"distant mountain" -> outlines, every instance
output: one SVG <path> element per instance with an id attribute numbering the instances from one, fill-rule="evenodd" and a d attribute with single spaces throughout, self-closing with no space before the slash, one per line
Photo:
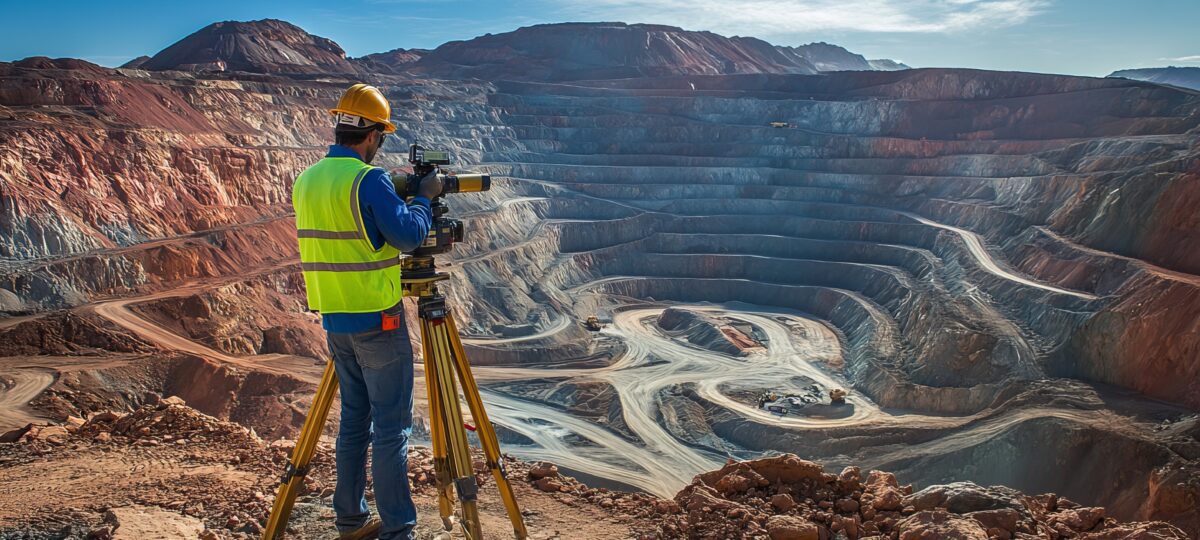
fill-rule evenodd
<path id="1" fill-rule="evenodd" d="M 378 72 L 394 72 L 402 70 L 417 61 L 423 56 L 431 51 L 427 49 L 408 49 L 398 48 L 386 52 L 370 54 L 351 60 L 362 65 L 371 71 Z"/>
<path id="2" fill-rule="evenodd" d="M 231 21 L 214 23 L 184 38 L 136 66 L 141 69 L 154 70 L 215 71 L 239 71 L 263 73 L 355 73 L 360 71 L 357 65 L 347 58 L 342 48 L 331 40 L 313 35 L 294 25 L 280 20 L 267 19 L 257 21 L 243 22 Z"/>
<path id="3" fill-rule="evenodd" d="M 53 59 L 43 56 L 35 56 L 19 60 L 5 65 L 20 68 L 42 70 L 68 70 L 80 73 L 111 74 L 113 70 L 81 59 L 69 58 L 57 58 Z"/>
<path id="4" fill-rule="evenodd" d="M 1171 67 L 1132 69 L 1115 71 L 1107 77 L 1117 77 L 1177 86 L 1196 90 L 1200 90 L 1200 67 Z"/>
<path id="5" fill-rule="evenodd" d="M 673 26 L 607 22 L 603 23 L 564 23 L 535 25 L 500 34 L 489 34 L 469 40 L 448 42 L 424 55 L 411 66 L 411 70 L 440 76 L 548 80 L 606 79 L 651 76 L 700 74 L 783 73 L 811 74 L 826 71 L 873 69 L 865 58 L 834 45 L 818 43 L 796 47 L 781 47 L 753 37 L 727 37 L 709 32 L 689 31 Z"/>
<path id="6" fill-rule="evenodd" d="M 911 69 L 911 67 L 903 63 L 894 60 L 886 59 L 873 59 L 868 61 L 871 67 L 871 69 L 879 71 L 894 71 Z"/>
<path id="7" fill-rule="evenodd" d="M 137 57 L 121 67 L 148 70 L 217 71 L 290 74 L 422 74 L 448 78 L 540 80 L 577 80 L 701 74 L 737 74 L 760 73 L 808 74 L 830 71 L 893 69 L 904 65 L 889 61 L 870 61 L 841 47 L 823 42 L 797 46 L 777 46 L 753 37 L 729 37 L 664 25 L 613 23 L 566 23 L 535 25 L 500 34 L 489 34 L 468 40 L 445 43 L 435 49 L 397 49 L 350 59 L 339 45 L 284 21 L 270 19 L 246 22 L 217 22 L 197 31 L 151 57 Z"/>
<path id="8" fill-rule="evenodd" d="M 796 47 L 779 46 L 775 47 L 785 55 L 794 54 L 802 58 L 813 66 L 819 71 L 860 71 L 872 69 L 868 61 L 862 55 L 854 54 L 842 47 L 822 42 L 818 42 Z"/>
<path id="9" fill-rule="evenodd" d="M 127 62 L 118 67 L 125 69 L 140 69 L 151 57 L 144 55 L 142 55 Z"/>

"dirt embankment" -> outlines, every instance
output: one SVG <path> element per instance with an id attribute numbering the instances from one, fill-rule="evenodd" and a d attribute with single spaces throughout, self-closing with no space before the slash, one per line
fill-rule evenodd
<path id="1" fill-rule="evenodd" d="M 36 318 L 5 327 L 0 327 L 0 357 L 31 355 L 82 355 L 112 352 L 134 353 L 152 350 L 152 346 L 137 338 L 121 331 L 103 319 L 90 315 L 81 315 L 67 311 L 61 311 L 40 318 Z"/>
<path id="2" fill-rule="evenodd" d="M 762 350 L 762 345 L 742 330 L 710 316 L 683 308 L 667 308 L 658 318 L 657 325 L 663 329 L 695 346 L 722 353 L 738 356 L 744 356 L 755 350 Z"/>
<path id="3" fill-rule="evenodd" d="M 307 356 L 316 359 L 328 358 L 328 350 L 318 316 L 305 310 L 303 283 L 299 272 L 283 271 L 183 296 L 170 297 L 131 306 L 132 310 L 173 332 L 232 355 L 279 354 Z"/>

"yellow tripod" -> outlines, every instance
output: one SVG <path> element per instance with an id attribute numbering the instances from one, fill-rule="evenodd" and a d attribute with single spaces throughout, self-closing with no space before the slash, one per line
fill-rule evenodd
<path id="1" fill-rule="evenodd" d="M 477 488 L 466 430 L 474 430 L 478 437 L 518 540 L 524 540 L 528 533 L 501 459 L 499 443 L 482 401 L 450 310 L 435 284 L 448 278 L 447 274 L 433 272 L 433 257 L 411 257 L 403 260 L 404 276 L 402 280 L 406 296 L 417 296 L 430 416 L 430 429 L 440 514 L 446 531 L 453 529 L 454 491 L 460 503 L 459 521 L 467 539 L 483 540 L 477 504 Z M 327 365 L 312 405 L 285 470 L 262 539 L 274 540 L 282 534 L 304 479 L 338 387 L 338 380 L 331 360 Z M 461 388 L 476 426 L 471 427 L 464 422 L 458 392 L 458 383 Z M 373 526 L 359 531 L 354 538 L 374 538 L 378 533 L 379 522 L 375 521 Z"/>

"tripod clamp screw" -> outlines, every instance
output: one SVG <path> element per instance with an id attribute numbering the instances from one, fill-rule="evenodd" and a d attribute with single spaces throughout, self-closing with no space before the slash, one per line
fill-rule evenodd
<path id="1" fill-rule="evenodd" d="M 285 465 L 285 470 L 280 479 L 280 485 L 286 485 L 290 483 L 293 478 L 306 476 L 309 470 L 309 466 L 297 467 L 290 461 Z"/>
<path id="2" fill-rule="evenodd" d="M 421 319 L 438 322 L 445 319 L 447 315 L 447 309 L 444 296 L 441 295 L 423 298 L 418 302 L 418 313 Z"/>
<path id="3" fill-rule="evenodd" d="M 465 501 L 472 501 L 477 499 L 478 489 L 478 485 L 475 478 L 471 476 L 454 479 L 454 483 L 460 500 Z"/>
<path id="4" fill-rule="evenodd" d="M 489 465 L 491 468 L 499 472 L 502 477 L 507 478 L 507 469 L 504 463 L 500 462 L 490 462 Z"/>

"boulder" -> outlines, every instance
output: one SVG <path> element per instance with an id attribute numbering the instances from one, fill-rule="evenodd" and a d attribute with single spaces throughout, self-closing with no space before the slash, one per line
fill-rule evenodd
<path id="1" fill-rule="evenodd" d="M 819 530 L 816 525 L 799 517 L 791 516 L 776 515 L 769 518 L 766 524 L 767 534 L 771 540 L 819 540 Z"/>
<path id="2" fill-rule="evenodd" d="M 91 415 L 89 419 L 89 423 L 112 423 L 117 421 L 124 417 L 125 415 L 110 411 L 103 411 Z"/>
<path id="3" fill-rule="evenodd" d="M 897 489 L 888 486 L 876 492 L 872 501 L 872 508 L 876 510 L 885 511 L 894 511 L 899 510 L 905 506 L 903 503 L 903 497 Z"/>
<path id="4" fill-rule="evenodd" d="M 965 514 L 978 511 L 1009 508 L 1024 514 L 1026 509 L 1020 501 L 1021 493 L 1003 486 L 983 487 L 971 482 L 957 482 L 949 484 L 931 486 L 904 498 L 903 505 L 913 507 L 918 511 L 942 508 L 957 514 Z"/>
<path id="5" fill-rule="evenodd" d="M 885 487 L 890 487 L 899 489 L 899 484 L 894 474 L 877 470 L 873 470 L 868 473 L 865 488 L 868 491 L 876 491 Z"/>
<path id="6" fill-rule="evenodd" d="M 819 464 L 801 459 L 797 456 L 790 454 L 786 454 L 778 457 L 755 460 L 747 462 L 754 471 L 770 483 L 797 483 L 804 480 L 823 481 L 823 468 Z"/>
<path id="7" fill-rule="evenodd" d="M 979 522 L 986 528 L 990 529 L 994 528 L 1006 531 L 1010 533 L 1018 531 L 1018 524 L 1023 517 L 1020 513 L 1010 508 L 1001 508 L 1003 509 L 976 511 L 965 515 Z"/>
<path id="8" fill-rule="evenodd" d="M 721 493 L 728 496 L 744 493 L 752 488 L 766 486 L 770 484 L 767 480 L 752 469 L 739 469 L 733 471 L 719 479 L 716 483 L 714 487 Z"/>
<path id="9" fill-rule="evenodd" d="M 1162 522 L 1125 523 L 1097 532 L 1085 533 L 1075 538 L 1081 540 L 1184 540 L 1190 538 L 1187 534 L 1178 528 Z"/>
<path id="10" fill-rule="evenodd" d="M 1075 531 L 1085 532 L 1093 529 L 1105 518 L 1105 510 L 1102 508 L 1089 507 L 1087 508 L 1067 509 L 1058 512 L 1048 517 L 1051 524 L 1060 523 Z"/>
<path id="11" fill-rule="evenodd" d="M 161 405 L 168 406 L 182 406 L 186 405 L 186 401 L 182 398 L 178 396 L 172 396 L 168 397 L 161 400 Z"/>
<path id="12" fill-rule="evenodd" d="M 786 513 L 797 505 L 796 501 L 788 494 L 779 493 L 772 496 L 769 503 L 779 512 Z"/>
<path id="13" fill-rule="evenodd" d="M 530 469 L 528 473 L 529 478 L 534 479 L 538 479 L 550 477 L 556 477 L 560 474 L 557 466 L 549 463 L 540 462 L 533 465 Z"/>
<path id="14" fill-rule="evenodd" d="M 701 484 L 693 483 L 682 490 L 676 495 L 675 500 L 680 507 L 690 512 L 699 511 L 709 511 L 718 510 L 723 511 L 739 505 L 722 497 L 711 487 Z"/>
<path id="15" fill-rule="evenodd" d="M 862 484 L 861 469 L 856 466 L 846 466 L 838 476 L 838 481 L 839 489 L 844 493 L 849 493 L 862 488 Z"/>
<path id="16" fill-rule="evenodd" d="M 45 441 L 54 444 L 64 444 L 67 440 L 69 436 L 69 430 L 64 426 L 46 426 L 36 430 L 36 433 L 32 431 L 30 432 L 36 440 Z"/>
<path id="17" fill-rule="evenodd" d="M 987 532 L 979 523 L 972 519 L 962 517 L 943 510 L 928 510 L 919 512 L 897 523 L 896 529 L 899 533 L 899 540 L 988 540 Z"/>
<path id="18" fill-rule="evenodd" d="M 114 526 L 112 540 L 142 540 L 151 538 L 164 540 L 183 539 L 196 539 L 205 529 L 203 523 L 196 518 L 157 508 L 135 505 L 124 507 L 112 508 L 105 513 L 105 521 Z"/>
<path id="19" fill-rule="evenodd" d="M 678 513 L 681 509 L 677 502 L 668 500 L 659 500 L 654 503 L 654 511 L 659 514 L 665 515 Z"/>

